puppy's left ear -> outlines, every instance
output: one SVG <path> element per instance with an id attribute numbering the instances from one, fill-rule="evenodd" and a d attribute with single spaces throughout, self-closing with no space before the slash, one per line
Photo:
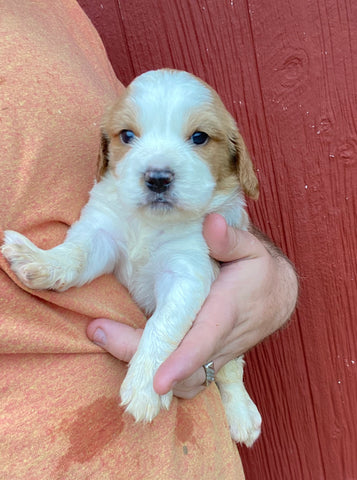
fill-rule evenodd
<path id="1" fill-rule="evenodd" d="M 256 176 L 255 171 L 246 146 L 242 137 L 237 130 L 231 140 L 234 145 L 235 149 L 236 162 L 237 174 L 241 185 L 246 195 L 255 200 L 257 200 L 259 196 L 259 185 L 258 180 Z"/>
<path id="2" fill-rule="evenodd" d="M 96 177 L 97 181 L 101 181 L 100 180 L 106 172 L 108 168 L 109 162 L 109 139 L 106 133 L 102 129 L 101 136 L 101 142 L 99 151 L 98 155 L 97 168 L 97 173 Z"/>

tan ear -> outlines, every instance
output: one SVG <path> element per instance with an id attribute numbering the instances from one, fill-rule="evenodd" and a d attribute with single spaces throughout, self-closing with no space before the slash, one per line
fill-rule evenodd
<path id="1" fill-rule="evenodd" d="M 109 139 L 104 130 L 102 130 L 101 137 L 101 142 L 99 151 L 98 155 L 97 168 L 97 176 L 96 174 L 97 181 L 99 181 L 107 171 L 109 163 Z"/>
<path id="2" fill-rule="evenodd" d="M 249 155 L 248 151 L 241 135 L 237 131 L 237 135 L 233 141 L 235 145 L 237 160 L 237 172 L 240 183 L 246 195 L 255 200 L 257 200 L 259 196 L 259 185 L 252 162 Z"/>

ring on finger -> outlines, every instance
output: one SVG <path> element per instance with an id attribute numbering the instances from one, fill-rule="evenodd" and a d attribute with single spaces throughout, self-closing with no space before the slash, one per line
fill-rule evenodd
<path id="1" fill-rule="evenodd" d="M 203 365 L 203 368 L 205 372 L 205 380 L 203 383 L 206 387 L 210 385 L 211 383 L 215 381 L 215 377 L 214 362 L 212 361 L 209 362 Z"/>

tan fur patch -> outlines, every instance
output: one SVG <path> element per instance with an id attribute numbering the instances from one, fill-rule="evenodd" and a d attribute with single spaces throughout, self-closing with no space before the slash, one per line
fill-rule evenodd
<path id="1" fill-rule="evenodd" d="M 210 90 L 213 99 L 211 104 L 204 104 L 202 108 L 196 109 L 189 116 L 183 135 L 183 140 L 189 140 L 193 133 L 200 131 L 207 133 L 211 139 L 204 145 L 194 146 L 197 154 L 208 164 L 217 184 L 217 191 L 231 190 L 238 180 L 244 192 L 253 199 L 257 199 L 259 195 L 259 188 L 253 165 L 250 158 L 243 140 L 233 118 L 226 109 L 218 94 L 209 85 L 197 78 L 202 83 Z M 107 112 L 104 118 L 102 133 L 102 143 L 98 163 L 98 179 L 102 177 L 108 168 L 114 172 L 116 163 L 125 156 L 130 147 L 122 142 L 119 135 L 122 130 L 132 130 L 137 137 L 141 135 L 140 127 L 136 119 L 137 115 L 135 105 L 130 99 L 130 85 L 124 93 Z"/>
<path id="2" fill-rule="evenodd" d="M 190 116 L 187 124 L 186 137 L 188 138 L 196 131 L 201 131 L 207 133 L 210 138 L 207 144 L 195 147 L 196 151 L 210 166 L 211 171 L 217 183 L 217 190 L 231 190 L 237 181 L 237 175 L 240 184 L 245 193 L 253 199 L 257 199 L 259 195 L 259 188 L 253 165 L 243 140 L 233 118 L 226 109 L 218 95 L 212 88 L 205 84 L 210 90 L 212 95 L 213 101 L 211 105 L 205 105 L 200 109 L 195 110 Z"/>
<path id="3" fill-rule="evenodd" d="M 120 138 L 120 132 L 124 130 L 132 130 L 136 136 L 141 136 L 140 128 L 136 119 L 137 118 L 135 104 L 130 101 L 130 85 L 123 94 L 118 99 L 107 111 L 103 119 L 102 134 L 102 142 L 98 165 L 99 177 L 102 177 L 107 169 L 111 169 L 115 175 L 115 165 L 128 152 L 130 147 L 122 142 Z"/>

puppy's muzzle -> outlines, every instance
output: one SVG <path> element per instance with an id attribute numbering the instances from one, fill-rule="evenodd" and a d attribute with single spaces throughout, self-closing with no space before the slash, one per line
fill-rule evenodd
<path id="1" fill-rule="evenodd" d="M 172 183 L 175 175 L 174 172 L 168 169 L 148 169 L 144 175 L 144 179 L 145 183 L 149 190 L 155 193 L 163 193 L 167 191 Z"/>

